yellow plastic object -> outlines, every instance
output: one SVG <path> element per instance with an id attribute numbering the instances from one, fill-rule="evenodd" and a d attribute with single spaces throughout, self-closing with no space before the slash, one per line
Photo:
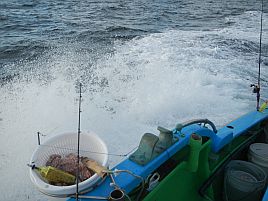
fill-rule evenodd
<path id="1" fill-rule="evenodd" d="M 68 173 L 59 169 L 49 166 L 45 166 L 43 167 L 34 167 L 40 174 L 40 175 L 50 183 L 55 183 L 53 184 L 61 183 L 70 185 L 75 184 L 76 179 L 74 175 Z"/>
<path id="2" fill-rule="evenodd" d="M 263 112 L 267 107 L 267 105 L 268 101 L 265 101 L 261 106 L 259 109 L 260 112 Z"/>

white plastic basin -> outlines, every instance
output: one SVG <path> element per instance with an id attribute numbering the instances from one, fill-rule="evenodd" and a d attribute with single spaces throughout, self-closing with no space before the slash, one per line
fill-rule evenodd
<path id="1" fill-rule="evenodd" d="M 34 152 L 31 159 L 30 164 L 35 164 L 37 167 L 44 166 L 49 158 L 51 154 L 60 154 L 62 157 L 71 153 L 77 153 L 77 133 L 65 133 L 51 138 L 39 146 L 37 148 Z M 108 152 L 107 147 L 103 141 L 94 133 L 81 133 L 80 138 L 80 156 L 87 157 L 96 161 L 103 166 L 107 167 L 108 159 Z M 64 186 L 57 186 L 46 183 L 36 171 L 30 168 L 30 177 L 35 186 L 43 193 L 53 196 L 60 197 L 71 195 L 76 193 L 76 185 Z M 79 183 L 79 192 L 87 190 L 88 191 L 97 183 L 102 179 L 96 174 L 95 174 L 88 179 L 84 181 Z"/>

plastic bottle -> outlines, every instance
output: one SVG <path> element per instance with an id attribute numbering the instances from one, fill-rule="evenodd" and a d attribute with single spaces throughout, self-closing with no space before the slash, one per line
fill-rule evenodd
<path id="1" fill-rule="evenodd" d="M 76 178 L 75 176 L 59 169 L 49 166 L 36 167 L 35 165 L 31 165 L 32 169 L 34 169 L 46 180 L 50 183 L 54 184 L 58 184 L 58 183 L 62 184 L 71 185 L 75 184 Z"/>

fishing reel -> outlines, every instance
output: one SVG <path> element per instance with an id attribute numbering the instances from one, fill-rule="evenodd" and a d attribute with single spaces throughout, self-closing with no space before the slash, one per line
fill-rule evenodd
<path id="1" fill-rule="evenodd" d="M 260 86 L 259 85 L 251 84 L 250 87 L 253 87 L 253 93 L 259 93 L 260 91 Z"/>

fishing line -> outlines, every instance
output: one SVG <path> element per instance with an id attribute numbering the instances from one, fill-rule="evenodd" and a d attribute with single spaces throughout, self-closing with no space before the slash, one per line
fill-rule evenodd
<path id="1" fill-rule="evenodd" d="M 100 152 L 93 151 L 87 150 L 81 150 L 80 148 L 80 152 L 94 153 L 95 154 L 108 155 L 112 156 L 125 157 L 127 156 L 137 148 L 139 146 L 137 146 L 135 147 L 125 154 L 108 153 Z M 47 145 L 41 144 L 40 146 L 53 148 L 65 150 L 76 151 L 78 150 L 74 148 L 61 147 L 57 146 Z"/>

